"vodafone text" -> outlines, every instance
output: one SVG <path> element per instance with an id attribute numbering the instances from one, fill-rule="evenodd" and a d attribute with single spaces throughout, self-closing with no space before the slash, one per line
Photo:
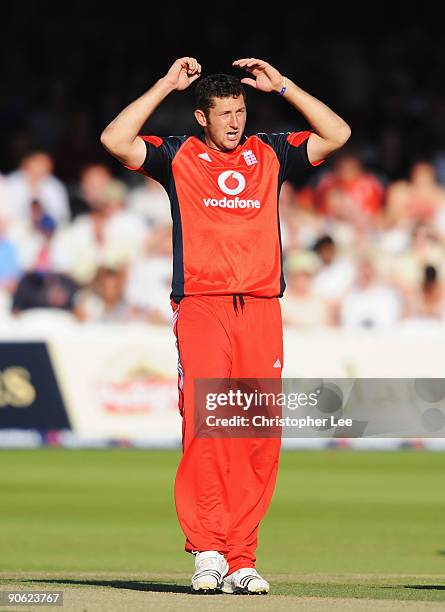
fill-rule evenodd
<path id="1" fill-rule="evenodd" d="M 221 199 L 209 198 L 204 198 L 202 200 L 206 207 L 213 206 L 213 207 L 230 208 L 261 208 L 260 200 L 253 200 L 249 199 L 247 200 L 236 197 L 232 199 L 230 199 L 225 196 L 225 197 Z"/>

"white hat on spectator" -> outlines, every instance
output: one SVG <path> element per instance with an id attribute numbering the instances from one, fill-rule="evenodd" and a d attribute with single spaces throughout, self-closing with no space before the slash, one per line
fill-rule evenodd
<path id="1" fill-rule="evenodd" d="M 285 260 L 285 272 L 292 273 L 302 273 L 315 274 L 319 268 L 320 264 L 316 255 L 311 252 L 305 251 L 292 251 L 287 256 Z"/>

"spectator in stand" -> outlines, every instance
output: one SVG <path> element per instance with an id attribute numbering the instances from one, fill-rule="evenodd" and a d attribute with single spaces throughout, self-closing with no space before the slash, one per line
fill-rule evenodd
<path id="1" fill-rule="evenodd" d="M 279 204 L 281 232 L 281 239 L 284 252 L 295 250 L 310 248 L 320 231 L 323 223 L 323 218 L 316 214 L 313 208 L 301 198 L 301 191 L 297 191 L 290 181 L 285 181 L 282 186 L 280 193 Z"/>
<path id="2" fill-rule="evenodd" d="M 23 276 L 18 285 L 13 297 L 13 312 L 16 314 L 26 310 L 37 309 L 54 309 L 72 311 L 74 306 L 74 297 L 78 289 L 77 284 L 70 278 L 62 274 L 52 273 L 30 272 Z"/>
<path id="3" fill-rule="evenodd" d="M 9 194 L 9 212 L 11 216 L 19 221 L 29 218 L 31 214 L 31 208 L 33 200 L 37 199 L 41 204 L 45 213 L 54 219 L 57 224 L 66 223 L 70 217 L 68 198 L 65 186 L 53 174 L 53 160 L 50 155 L 41 151 L 36 151 L 25 156 L 21 161 L 20 168 L 7 176 L 7 186 Z"/>
<path id="4" fill-rule="evenodd" d="M 43 272 L 50 271 L 50 248 L 51 240 L 56 229 L 56 224 L 53 218 L 45 212 L 39 200 L 34 200 L 32 203 L 31 219 L 34 232 L 33 233 L 35 240 L 35 253 L 34 260 L 31 265 L 32 269 Z"/>
<path id="5" fill-rule="evenodd" d="M 372 228 L 378 220 L 382 211 L 384 190 L 383 185 L 375 176 L 365 171 L 360 160 L 356 155 L 349 153 L 339 154 L 334 163 L 334 169 L 323 176 L 318 185 L 315 192 L 316 206 L 321 213 L 333 218 L 366 228 Z"/>
<path id="6" fill-rule="evenodd" d="M 53 218 L 45 212 L 39 200 L 33 200 L 29 218 L 24 221 L 20 228 L 20 233 L 16 230 L 13 235 L 18 249 L 21 265 L 24 271 L 39 271 L 43 272 L 50 271 L 51 266 L 49 257 L 50 251 L 51 240 L 56 228 L 56 224 Z"/>
<path id="7" fill-rule="evenodd" d="M 76 218 L 70 227 L 62 230 L 55 235 L 50 256 L 54 269 L 70 275 L 81 284 L 88 284 L 93 280 L 100 262 L 113 260 L 113 265 L 122 265 L 134 261 L 143 249 L 147 234 L 147 227 L 144 221 L 136 214 L 126 209 L 126 189 L 123 183 L 112 178 L 108 170 L 102 166 L 92 166 L 85 171 L 82 178 L 82 185 L 84 196 L 90 207 L 90 212 Z"/>
<path id="8" fill-rule="evenodd" d="M 344 299 L 340 309 L 340 320 L 342 327 L 350 329 L 387 329 L 396 324 L 402 316 L 402 300 L 395 290 L 379 282 L 373 265 L 370 259 L 362 258 L 358 263 L 358 270 L 355 285 Z"/>
<path id="9" fill-rule="evenodd" d="M 7 209 L 7 196 L 5 186 L 5 182 L 0 175 L 0 321 L 8 319 L 11 303 L 11 296 L 21 272 L 18 253 L 14 243 L 10 237 L 10 220 Z"/>
<path id="10" fill-rule="evenodd" d="M 75 306 L 75 313 L 78 319 L 84 322 L 107 323 L 117 323 L 129 321 L 130 315 L 130 309 L 125 300 L 124 291 L 126 279 L 126 268 L 123 266 L 117 266 L 103 265 L 98 268 L 95 278 L 90 288 L 82 290 L 76 295 Z"/>
<path id="11" fill-rule="evenodd" d="M 9 192 L 7 186 L 7 181 L 5 177 L 0 174 L 0 215 L 3 215 L 6 219 L 9 215 L 10 208 L 9 199 L 10 199 Z"/>
<path id="12" fill-rule="evenodd" d="M 436 172 L 432 164 L 424 161 L 413 164 L 410 171 L 409 179 L 396 181 L 387 189 L 386 208 L 388 223 L 406 226 L 414 222 L 431 221 L 441 212 L 445 211 L 445 189 L 437 181 Z"/>
<path id="13" fill-rule="evenodd" d="M 440 279 L 438 271 L 434 266 L 428 265 L 424 268 L 421 286 L 412 305 L 410 316 L 411 321 L 416 320 L 422 320 L 443 321 L 445 317 L 445 292 L 442 280 Z"/>
<path id="14" fill-rule="evenodd" d="M 434 228 L 431 223 L 421 222 L 416 224 L 411 233 L 411 238 L 405 250 L 398 256 L 388 260 L 386 265 L 391 283 L 395 286 L 411 301 L 418 291 L 423 279 L 425 267 L 429 266 L 433 266 L 439 270 L 445 265 L 445 258 L 444 247 L 441 242 L 439 234 Z"/>
<path id="15" fill-rule="evenodd" d="M 289 253 L 285 261 L 286 283 L 287 287 L 285 295 L 281 301 L 283 320 L 284 325 L 301 328 L 324 326 L 332 323 L 332 317 L 328 303 L 313 292 L 312 287 L 313 277 L 318 268 L 318 262 L 316 257 L 313 253 L 306 251 L 294 251 Z"/>
<path id="16" fill-rule="evenodd" d="M 18 258 L 18 253 L 13 243 L 7 236 L 8 220 L 5 214 L 0 210 L 0 291 L 10 294 L 14 291 L 21 274 Z"/>
<path id="17" fill-rule="evenodd" d="M 150 226 L 155 226 L 167 224 L 171 222 L 170 201 L 164 188 L 156 181 L 149 177 L 144 177 L 144 181 L 142 185 L 131 190 L 128 196 L 128 209 L 137 214 L 146 220 Z"/>
<path id="18" fill-rule="evenodd" d="M 326 300 L 330 303 L 334 311 L 337 311 L 341 300 L 353 284 L 356 274 L 356 269 L 353 261 L 349 258 L 339 255 L 336 244 L 330 235 L 324 235 L 316 241 L 313 249 L 320 261 L 321 266 L 318 270 L 314 277 L 312 286 L 315 293 Z"/>
<path id="19" fill-rule="evenodd" d="M 154 324 L 171 324 L 171 310 L 169 296 L 170 292 L 172 271 L 171 270 L 172 247 L 171 240 L 171 224 L 158 227 L 153 230 L 147 245 L 145 256 L 134 263 L 130 270 L 126 291 L 126 299 L 131 306 L 135 317 L 143 318 Z"/>
<path id="20" fill-rule="evenodd" d="M 74 219 L 89 212 L 101 204 L 102 197 L 108 185 L 113 179 L 112 173 L 106 164 L 94 163 L 89 165 L 83 166 L 80 176 L 80 180 L 72 184 L 70 195 L 70 204 Z"/>
<path id="21" fill-rule="evenodd" d="M 295 189 L 289 181 L 285 181 L 282 185 L 279 198 L 279 202 L 280 224 L 282 248 L 285 251 L 299 248 L 298 241 L 298 235 L 299 231 Z"/>

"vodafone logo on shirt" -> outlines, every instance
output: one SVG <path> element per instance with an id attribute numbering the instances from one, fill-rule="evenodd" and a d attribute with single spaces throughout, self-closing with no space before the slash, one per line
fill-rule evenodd
<path id="1" fill-rule="evenodd" d="M 229 170 L 220 174 L 218 178 L 218 185 L 221 190 L 225 193 L 229 195 L 238 195 L 244 190 L 246 182 L 244 177 L 241 173 L 234 171 Z"/>
<path id="2" fill-rule="evenodd" d="M 246 181 L 243 175 L 239 172 L 231 170 L 223 171 L 217 178 L 218 186 L 223 193 L 232 196 L 237 196 L 245 189 Z M 225 197 L 221 199 L 211 198 L 203 198 L 203 202 L 206 207 L 235 208 L 260 208 L 261 204 L 258 200 L 247 199 L 247 200 L 236 197 L 232 199 Z"/>

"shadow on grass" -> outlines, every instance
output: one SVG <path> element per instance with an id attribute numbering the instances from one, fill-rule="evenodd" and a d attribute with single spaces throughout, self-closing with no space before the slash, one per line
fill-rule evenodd
<path id="1" fill-rule="evenodd" d="M 143 581 L 111 580 L 73 579 L 49 579 L 35 579 L 21 580 L 21 582 L 68 585 L 95 586 L 99 586 L 123 589 L 154 592 L 192 593 L 191 588 L 188 586 L 174 584 Z"/>
<path id="2" fill-rule="evenodd" d="M 403 588 L 409 589 L 424 590 L 445 590 L 445 584 L 441 585 L 403 585 Z"/>
<path id="3" fill-rule="evenodd" d="M 432 590 L 432 591 L 436 590 L 440 591 L 441 590 L 445 590 L 445 585 L 420 585 L 412 584 L 414 585 L 405 584 L 403 585 L 376 585 L 375 584 L 376 588 L 389 589 L 402 589 L 425 590 Z"/>

